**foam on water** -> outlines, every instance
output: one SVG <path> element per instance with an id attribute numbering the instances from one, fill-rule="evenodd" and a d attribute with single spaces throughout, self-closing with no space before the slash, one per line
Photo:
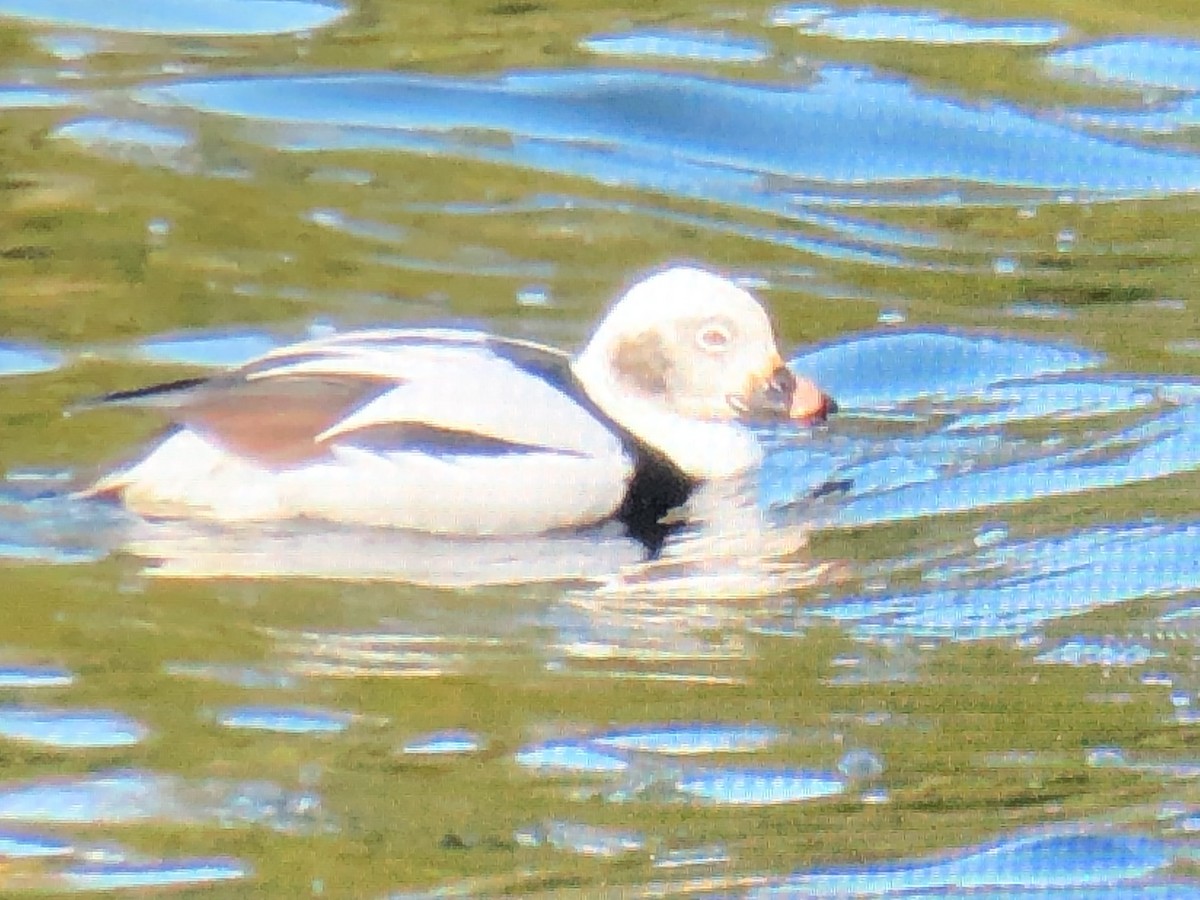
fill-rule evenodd
<path id="1" fill-rule="evenodd" d="M 0 857 L 7 860 L 16 859 L 66 857 L 75 853 L 75 846 L 68 840 L 55 836 L 22 831 L 2 830 L 0 834 Z"/>
<path id="2" fill-rule="evenodd" d="M 330 24 L 347 14 L 345 7 L 315 0 L 172 0 L 151 4 L 109 4 L 87 0 L 0 0 L 0 17 L 16 18 L 40 24 L 149 35 L 228 37 L 285 34 L 310 31 Z"/>

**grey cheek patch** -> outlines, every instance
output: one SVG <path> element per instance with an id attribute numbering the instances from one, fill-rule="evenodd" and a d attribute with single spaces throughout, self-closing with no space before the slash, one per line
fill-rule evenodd
<path id="1" fill-rule="evenodd" d="M 622 382 L 632 387 L 641 395 L 664 396 L 668 393 L 671 369 L 666 348 L 662 336 L 652 330 L 618 342 L 612 353 L 612 368 Z"/>

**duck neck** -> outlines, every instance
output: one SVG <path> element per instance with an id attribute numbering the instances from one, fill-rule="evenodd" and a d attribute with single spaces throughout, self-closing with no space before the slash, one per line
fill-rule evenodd
<path id="1" fill-rule="evenodd" d="M 611 368 L 594 342 L 572 364 L 573 373 L 589 399 L 616 425 L 659 454 L 691 480 L 703 480 L 733 477 L 757 465 L 762 459 L 761 447 L 753 434 L 736 422 L 691 419 L 672 411 L 662 402 L 622 390 L 611 374 Z"/>

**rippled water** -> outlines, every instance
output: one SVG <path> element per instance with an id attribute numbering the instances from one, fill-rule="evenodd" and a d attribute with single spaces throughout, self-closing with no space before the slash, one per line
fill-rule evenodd
<path id="1" fill-rule="evenodd" d="M 983 19 L 950 9 L 802 4 L 597 10 L 519 1 L 486 6 L 239 0 L 131 4 L 0 2 L 0 568 L 6 611 L 0 648 L 0 891 L 49 893 L 191 889 L 213 896 L 886 896 L 1104 900 L 1197 897 L 1200 584 L 1200 337 L 1195 290 L 1199 46 L 1195 20 L 1094 2 L 1074 21 L 1032 20 L 999 4 Z M 71 492 L 158 433 L 154 410 L 88 410 L 93 396 L 237 364 L 289 341 L 387 321 L 469 325 L 574 348 L 613 294 L 644 270 L 681 258 L 723 269 L 769 303 L 794 367 L 833 394 L 842 412 L 812 432 L 764 431 L 767 459 L 738 507 L 718 490 L 696 499 L 699 519 L 650 564 L 615 531 L 517 541 L 470 541 L 292 526 L 236 531 L 136 519 Z"/>

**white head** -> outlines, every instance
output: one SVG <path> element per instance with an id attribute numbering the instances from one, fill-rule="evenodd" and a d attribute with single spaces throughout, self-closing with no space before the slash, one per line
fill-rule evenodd
<path id="1" fill-rule="evenodd" d="M 832 403 L 811 383 L 794 377 L 782 362 L 766 312 L 752 295 L 725 279 L 699 268 L 677 267 L 661 271 L 635 284 L 613 305 L 574 364 L 575 373 L 590 397 L 605 413 L 640 440 L 663 453 L 691 477 L 722 478 L 746 470 L 758 462 L 762 454 L 752 433 L 737 421 L 744 419 L 791 419 L 806 422 L 823 418 Z"/>

